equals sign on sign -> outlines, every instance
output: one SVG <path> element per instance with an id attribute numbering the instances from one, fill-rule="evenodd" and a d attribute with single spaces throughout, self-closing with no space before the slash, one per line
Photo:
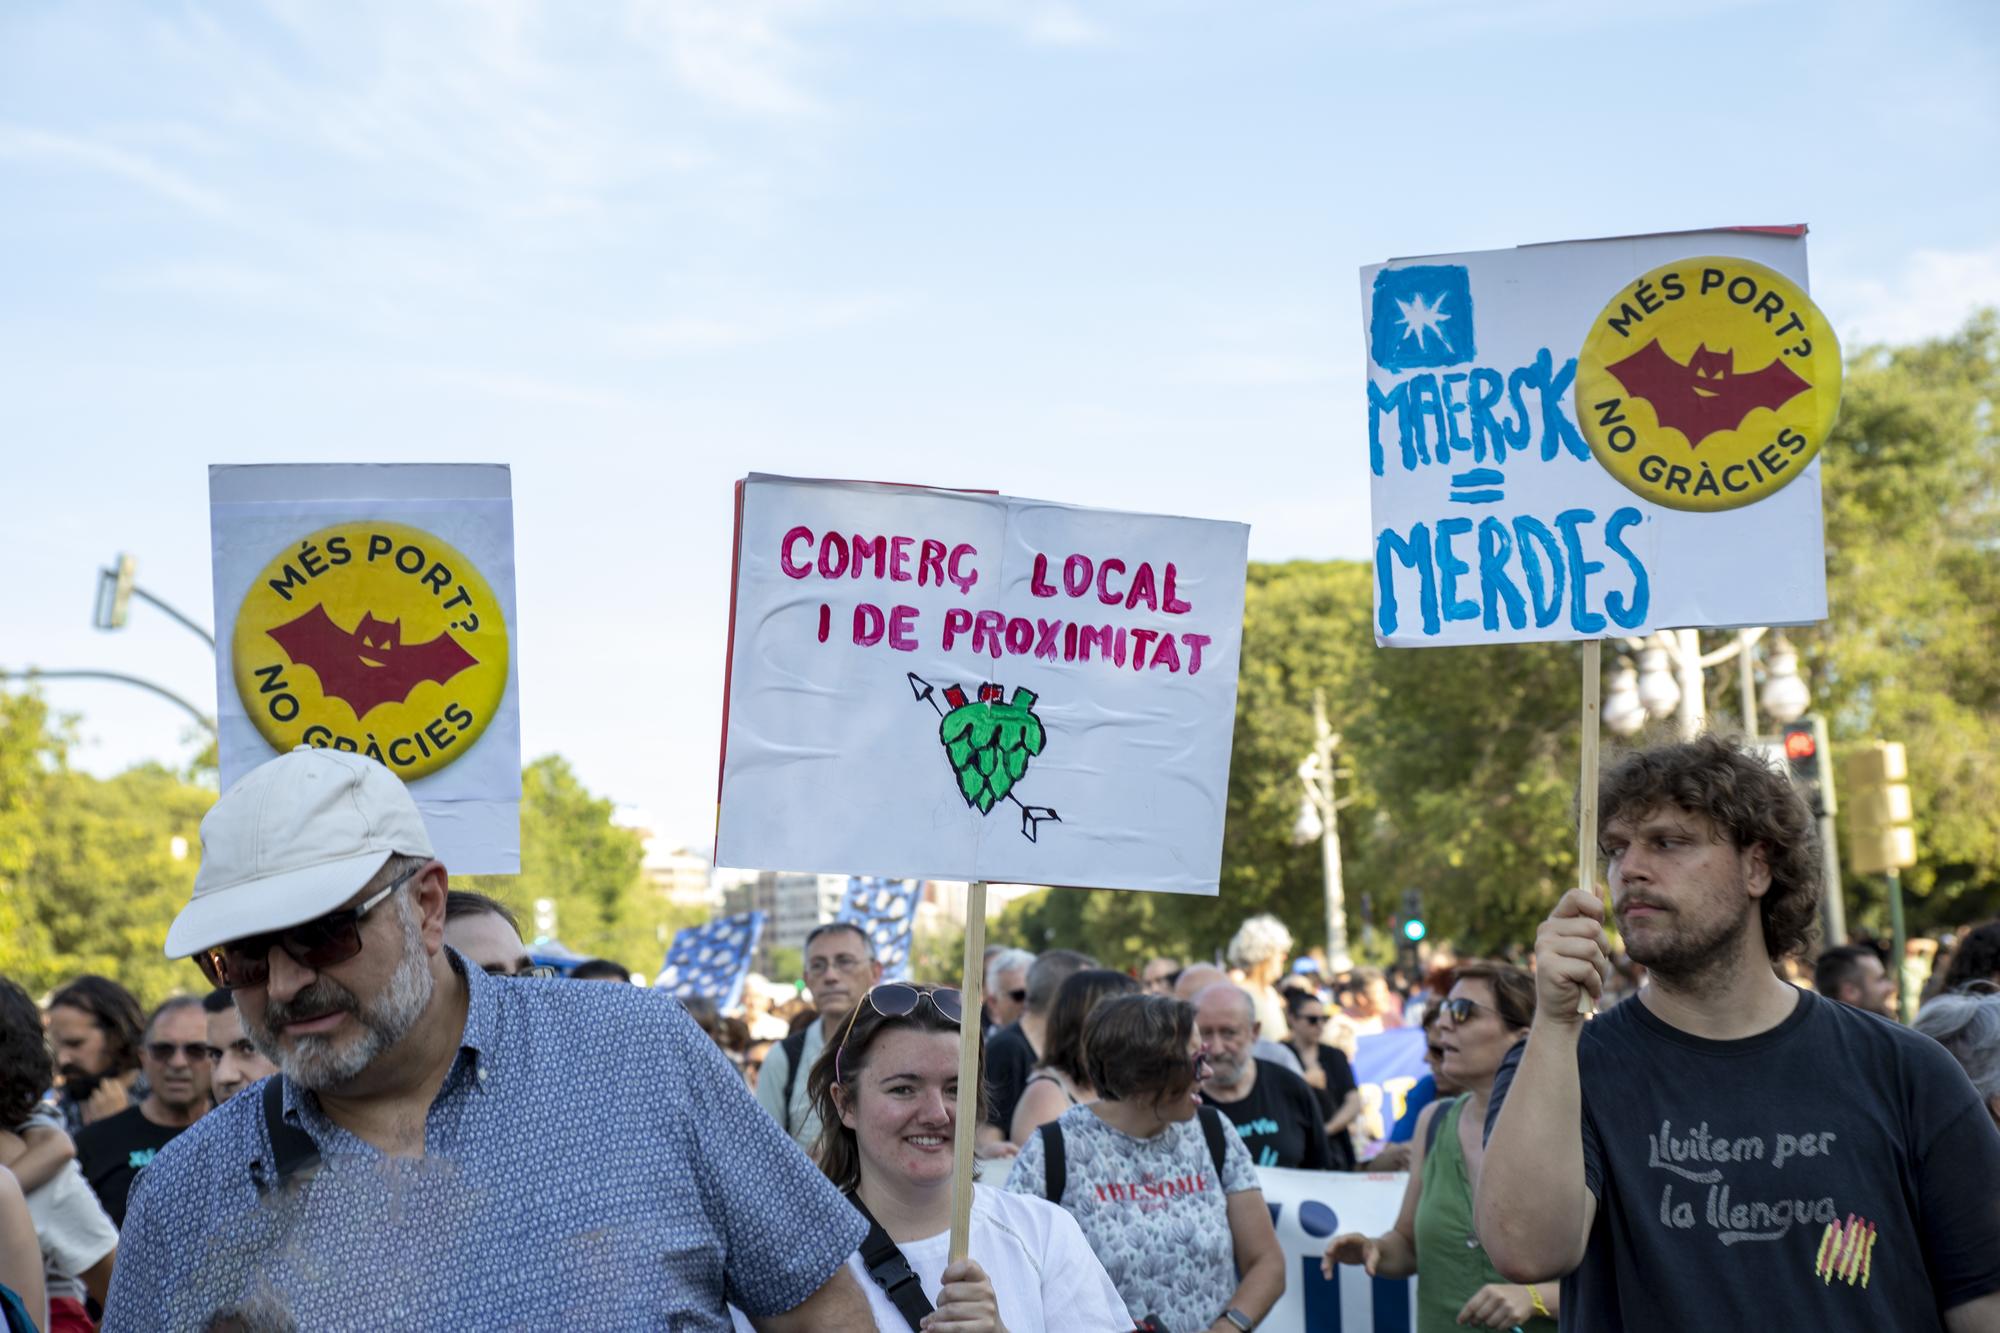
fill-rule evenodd
<path id="1" fill-rule="evenodd" d="M 1503 497 L 1504 476 L 1498 469 L 1480 468 L 1453 475 L 1449 501 L 1468 504 L 1488 504 L 1500 501 Z"/>

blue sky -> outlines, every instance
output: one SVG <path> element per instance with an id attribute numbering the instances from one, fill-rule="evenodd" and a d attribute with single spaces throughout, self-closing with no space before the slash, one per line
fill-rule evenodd
<path id="1" fill-rule="evenodd" d="M 1716 224 L 1810 222 L 1814 295 L 1849 342 L 1943 333 L 2000 290 L 2000 12 L 1985 4 L 1536 3 L 1046 4 L 1028 0 L 633 0 L 602 4 L 82 4 L 29 0 L 0 10 L 0 563 L 0 667 L 94 667 L 142 673 L 213 707 L 212 667 L 194 636 L 141 607 L 118 636 L 89 629 L 95 569 L 123 549 L 139 557 L 141 584 L 209 620 L 206 464 L 255 461 L 502 460 L 515 468 L 525 752 L 555 751 L 673 843 L 710 838 L 726 615 L 731 481 L 749 470 L 926 482 L 1251 522 L 1253 558 L 1360 557 L 1368 546 L 1357 267 L 1393 256 Z M 108 685 L 50 683 L 49 698 L 81 716 L 79 760 L 96 772 L 194 751 L 182 718 L 150 696 Z"/>

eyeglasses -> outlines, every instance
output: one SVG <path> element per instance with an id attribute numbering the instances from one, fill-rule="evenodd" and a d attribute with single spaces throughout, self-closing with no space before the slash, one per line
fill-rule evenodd
<path id="1" fill-rule="evenodd" d="M 1325 1023 L 1327 1017 L 1323 1014 L 1318 1015 L 1301 1015 L 1295 1016 L 1294 1021 L 1305 1025 L 1317 1027 Z"/>
<path id="2" fill-rule="evenodd" d="M 489 976 L 501 978 L 520 978 L 549 979 L 559 976 L 559 969 L 552 965 L 531 965 L 524 968 L 515 969 L 503 964 L 489 965 L 483 969 Z"/>
<path id="3" fill-rule="evenodd" d="M 940 1017 L 955 1025 L 962 1024 L 963 998 L 960 989 L 940 987 L 922 991 L 908 983 L 892 982 L 876 986 L 863 995 L 864 1002 L 884 1018 L 894 1018 L 912 1013 L 922 1001 L 928 1000 Z M 835 1065 L 836 1082 L 844 1082 L 841 1065 L 847 1040 L 862 1006 L 857 1003 L 851 1012 L 836 1052 Z"/>
<path id="4" fill-rule="evenodd" d="M 1011 1001 L 1017 1004 L 1024 1004 L 1028 993 L 1025 988 L 1017 988 L 1004 992 Z"/>
<path id="5" fill-rule="evenodd" d="M 211 1048 L 205 1043 L 148 1042 L 145 1046 L 146 1053 L 156 1062 L 164 1064 L 171 1061 L 176 1051 L 180 1051 L 191 1065 L 209 1061 Z"/>
<path id="6" fill-rule="evenodd" d="M 1482 1010 L 1502 1017 L 1497 1009 L 1483 1005 L 1464 997 L 1457 997 L 1442 1001 L 1439 1006 L 1440 1017 L 1448 1018 L 1455 1024 L 1463 1024 L 1470 1021 L 1476 1012 Z"/>
<path id="7" fill-rule="evenodd" d="M 231 990 L 262 985 L 268 981 L 270 950 L 280 948 L 299 965 L 317 972 L 354 958 L 363 947 L 359 926 L 361 919 L 432 862 L 427 861 L 411 869 L 355 907 L 336 910 L 296 926 L 252 936 L 203 950 L 194 957 L 212 985 Z"/>

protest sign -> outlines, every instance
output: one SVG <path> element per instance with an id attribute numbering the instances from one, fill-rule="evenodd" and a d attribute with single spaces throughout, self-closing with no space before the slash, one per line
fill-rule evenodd
<path id="1" fill-rule="evenodd" d="M 852 876 L 834 920 L 857 926 L 870 940 L 875 960 L 881 965 L 884 982 L 910 979 L 910 949 L 917 912 L 923 896 L 924 882 L 888 880 L 877 877 Z"/>
<path id="2" fill-rule="evenodd" d="M 337 749 L 377 759 L 409 784 L 440 860 L 454 873 L 518 873 L 520 758 L 510 470 L 500 465 L 269 465 L 210 467 L 221 783 L 226 787 L 261 762 L 301 745 Z"/>
<path id="3" fill-rule="evenodd" d="M 1360 272 L 1367 368 L 1377 643 L 1398 647 L 1634 637 L 1661 627 L 1796 624 L 1824 618 L 1826 602 L 1818 452 L 1837 410 L 1842 366 L 1837 340 L 1807 296 L 1804 227 L 1703 231 L 1563 243 L 1372 264 Z"/>
<path id="4" fill-rule="evenodd" d="M 759 910 L 717 919 L 677 931 L 652 986 L 680 998 L 700 996 L 712 999 L 719 1010 L 731 1010 L 738 1006 L 767 915 Z"/>
<path id="5" fill-rule="evenodd" d="M 987 880 L 1216 894 L 1218 886 L 1249 534 L 1241 524 L 1102 511 L 976 492 L 752 475 L 738 489 L 715 864 L 722 867 L 807 869 L 892 878 L 968 880 L 961 992 L 965 1013 L 980 1011 Z M 956 1124 L 951 1259 L 965 1256 L 973 1174 L 973 1128 L 968 1117 Z M 979 1080 L 977 1037 L 961 1040 L 959 1086 Z"/>
<path id="6" fill-rule="evenodd" d="M 1247 528 L 1240 524 L 1103 511 L 985 494 L 756 475 L 740 484 L 716 864 L 881 876 L 1097 886 L 1205 894 L 1217 892 L 1247 556 Z"/>

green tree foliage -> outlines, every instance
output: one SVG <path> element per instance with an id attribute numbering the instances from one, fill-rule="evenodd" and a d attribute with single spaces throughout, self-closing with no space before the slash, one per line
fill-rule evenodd
<path id="1" fill-rule="evenodd" d="M 1210 957 L 1249 913 L 1271 910 L 1289 925 L 1303 950 L 1325 939 L 1320 851 L 1290 845 L 1301 793 L 1295 767 L 1312 747 L 1311 697 L 1323 689 L 1350 777 L 1340 818 L 1351 941 L 1359 946 L 1365 925 L 1384 931 L 1405 890 L 1419 890 L 1434 935 L 1481 952 L 1518 948 L 1576 873 L 1574 820 L 1580 651 L 1574 644 L 1386 651 L 1373 647 L 1371 571 L 1362 563 L 1298 563 L 1250 567 L 1220 895 L 1216 900 L 1059 889 L 1015 901 L 993 934 L 1026 947 L 1081 946 L 1120 966 L 1155 952 Z M 1975 919 L 2000 911 L 2000 492 L 1995 406 L 2000 392 L 2000 326 L 1987 314 L 1955 336 L 1905 348 L 1864 348 L 1851 358 L 1840 423 L 1823 449 L 1830 621 L 1792 633 L 1839 751 L 1842 744 L 1881 736 L 1908 744 L 1922 865 L 1908 875 L 1914 929 Z M 1735 664 L 1712 668 L 1706 690 L 1712 726 L 1737 729 Z M 1886 931 L 1875 886 L 1849 882 L 1850 920 Z M 1650 725 L 1632 745 L 1673 739 L 1671 719 Z"/>
<path id="2" fill-rule="evenodd" d="M 612 823 L 612 801 L 590 794 L 563 757 L 549 754 L 532 762 L 523 770 L 520 876 L 454 876 L 453 886 L 477 890 L 510 905 L 527 933 L 532 938 L 535 900 L 550 899 L 556 908 L 556 935 L 565 946 L 583 955 L 608 957 L 644 974 L 658 969 L 673 931 L 703 917 L 700 912 L 675 911 L 641 874 L 643 846 L 639 833 Z"/>
<path id="3" fill-rule="evenodd" d="M 162 949 L 167 924 L 188 898 L 196 869 L 200 819 L 214 799 L 213 791 L 186 783 L 163 768 L 146 765 L 105 781 L 69 769 L 67 728 L 52 720 L 37 694 L 0 694 L 0 971 L 38 995 L 88 971 L 113 976 L 150 1005 L 177 991 L 202 991 L 208 987 L 192 963 L 165 959 Z M 175 838 L 181 838 L 182 857 L 174 857 Z"/>

